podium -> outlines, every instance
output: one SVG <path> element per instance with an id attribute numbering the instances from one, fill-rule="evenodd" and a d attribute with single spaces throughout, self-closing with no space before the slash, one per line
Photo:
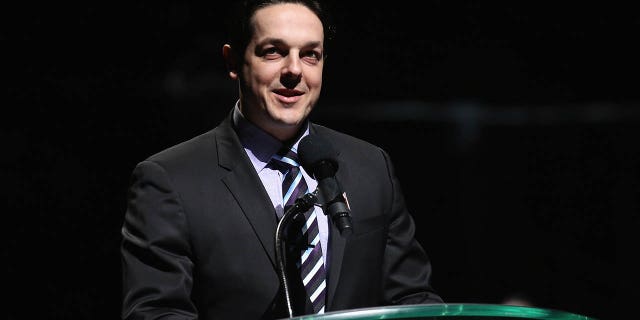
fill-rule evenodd
<path id="1" fill-rule="evenodd" d="M 357 320 L 392 319 L 423 319 L 456 320 L 487 320 L 491 319 L 500 320 L 529 319 L 558 320 L 599 320 L 589 317 L 558 310 L 519 306 L 493 304 L 465 303 L 449 303 L 445 304 L 428 304 L 391 306 L 355 309 L 340 311 L 329 312 L 319 315 L 307 315 L 294 317 L 288 319 L 303 320 Z"/>

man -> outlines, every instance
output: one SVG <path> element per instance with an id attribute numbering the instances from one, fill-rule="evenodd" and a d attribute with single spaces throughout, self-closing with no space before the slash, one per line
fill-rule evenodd
<path id="1" fill-rule="evenodd" d="M 239 100 L 227 118 L 211 131 L 163 151 L 139 163 L 134 170 L 122 234 L 123 287 L 124 291 L 122 317 L 128 319 L 270 319 L 304 314 L 397 304 L 438 303 L 443 301 L 430 286 L 431 266 L 427 255 L 414 238 L 414 223 L 406 208 L 400 188 L 388 156 L 383 150 L 366 142 L 309 122 L 308 118 L 320 96 L 325 55 L 325 38 L 327 27 L 321 7 L 314 1 L 261 1 L 248 5 L 238 20 L 246 26 L 235 29 L 246 32 L 222 47 L 230 78 L 238 82 Z M 354 233 L 344 238 L 319 206 L 309 210 L 306 232 L 317 231 L 316 240 L 308 242 L 287 269 L 299 269 L 289 279 L 293 288 L 291 302 L 287 299 L 280 279 L 274 240 L 278 220 L 285 210 L 289 187 L 282 191 L 282 185 L 292 170 L 273 164 L 289 157 L 279 151 L 296 151 L 300 140 L 308 135 L 317 135 L 331 142 L 338 154 L 336 178 L 344 190 L 351 214 Z M 304 185 L 307 192 L 314 191 L 319 184 L 302 167 L 296 183 Z M 310 275 L 302 275 L 306 259 L 312 251 L 321 254 Z M 314 283 L 313 293 L 305 293 L 307 283 Z"/>

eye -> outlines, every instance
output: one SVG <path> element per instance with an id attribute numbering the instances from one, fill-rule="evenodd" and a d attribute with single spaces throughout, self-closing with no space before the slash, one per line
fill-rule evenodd
<path id="1" fill-rule="evenodd" d="M 301 58 L 306 62 L 313 64 L 314 64 L 318 63 L 321 59 L 322 57 L 322 53 L 318 50 L 306 50 L 308 51 L 303 51 L 301 54 Z"/>
<path id="2" fill-rule="evenodd" d="M 260 55 L 266 59 L 271 60 L 280 58 L 282 55 L 279 50 L 275 47 L 268 47 L 261 50 Z"/>

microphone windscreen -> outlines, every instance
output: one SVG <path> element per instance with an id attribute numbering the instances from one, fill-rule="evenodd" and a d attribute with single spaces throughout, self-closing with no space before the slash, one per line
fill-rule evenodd
<path id="1" fill-rule="evenodd" d="M 316 166 L 322 161 L 330 161 L 337 170 L 337 156 L 338 152 L 328 140 L 322 136 L 313 134 L 309 134 L 300 141 L 297 151 L 300 162 L 304 169 L 308 172 L 314 172 Z"/>

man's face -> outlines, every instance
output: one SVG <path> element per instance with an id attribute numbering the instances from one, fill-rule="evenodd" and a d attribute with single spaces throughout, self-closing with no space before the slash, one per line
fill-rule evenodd
<path id="1" fill-rule="evenodd" d="M 260 9 L 254 14 L 253 21 L 254 33 L 244 53 L 244 62 L 240 70 L 241 110 L 249 120 L 280 140 L 286 140 L 294 136 L 318 100 L 321 92 L 323 64 L 323 44 L 324 36 L 322 23 L 314 13 L 303 5 L 295 4 L 277 4 Z"/>

